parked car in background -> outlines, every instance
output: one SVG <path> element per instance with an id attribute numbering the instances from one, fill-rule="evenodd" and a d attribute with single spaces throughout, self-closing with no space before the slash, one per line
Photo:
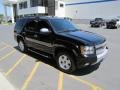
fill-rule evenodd
<path id="1" fill-rule="evenodd" d="M 106 22 L 106 28 L 109 29 L 115 29 L 119 27 L 120 27 L 120 20 L 118 19 L 111 19 L 110 21 Z"/>
<path id="2" fill-rule="evenodd" d="M 8 20 L 8 23 L 12 23 L 12 20 Z"/>
<path id="3" fill-rule="evenodd" d="M 101 18 L 95 18 L 94 20 L 90 21 L 91 28 L 92 27 L 98 27 L 105 26 L 105 20 L 104 20 Z"/>
<path id="4" fill-rule="evenodd" d="M 120 19 L 119 19 L 116 24 L 117 28 L 120 28 Z"/>
<path id="5" fill-rule="evenodd" d="M 64 17 L 64 19 L 71 21 L 72 21 L 72 18 L 68 17 Z"/>

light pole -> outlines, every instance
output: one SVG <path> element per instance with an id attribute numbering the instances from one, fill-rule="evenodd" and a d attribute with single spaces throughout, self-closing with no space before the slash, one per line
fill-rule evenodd
<path id="1" fill-rule="evenodd" d="M 13 24 L 15 22 L 14 19 L 14 14 L 13 5 L 10 5 L 11 15 L 11 19 Z"/>
<path id="2" fill-rule="evenodd" d="M 5 17 L 5 22 L 9 21 L 8 20 L 7 11 L 7 7 L 8 6 L 4 5 Z"/>

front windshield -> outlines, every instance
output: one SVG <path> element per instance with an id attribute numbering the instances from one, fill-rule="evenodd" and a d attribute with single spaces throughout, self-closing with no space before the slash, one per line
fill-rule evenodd
<path id="1" fill-rule="evenodd" d="M 51 19 L 50 21 L 53 26 L 54 27 L 56 32 L 63 32 L 72 31 L 76 31 L 77 29 L 73 24 L 73 23 L 68 20 L 62 19 Z"/>

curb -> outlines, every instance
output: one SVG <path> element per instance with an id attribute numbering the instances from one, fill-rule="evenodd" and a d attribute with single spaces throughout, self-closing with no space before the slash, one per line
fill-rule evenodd
<path id="1" fill-rule="evenodd" d="M 0 71 L 0 90 L 17 90 L 13 87 L 12 83 L 11 85 L 10 83 Z"/>

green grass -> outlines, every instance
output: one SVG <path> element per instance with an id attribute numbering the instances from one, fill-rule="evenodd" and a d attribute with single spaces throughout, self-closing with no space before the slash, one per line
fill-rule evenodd
<path id="1" fill-rule="evenodd" d="M 1 25 L 12 25 L 12 23 L 4 22 L 2 22 Z"/>

